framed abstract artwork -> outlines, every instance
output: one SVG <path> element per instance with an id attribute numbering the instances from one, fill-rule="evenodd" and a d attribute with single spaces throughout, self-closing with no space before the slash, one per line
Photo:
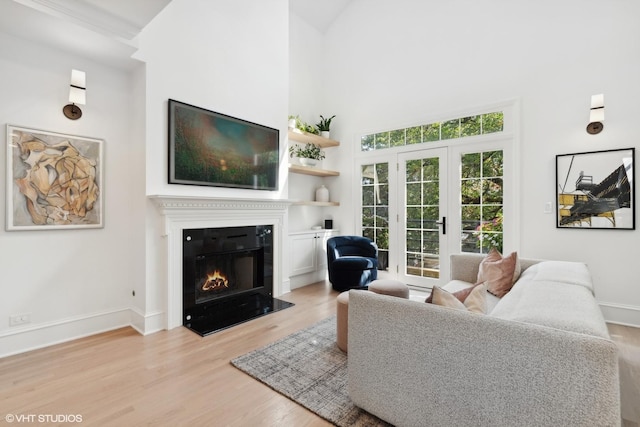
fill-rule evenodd
<path id="1" fill-rule="evenodd" d="M 279 154 L 279 130 L 169 99 L 168 103 L 169 117 L 169 170 L 168 183 L 173 184 L 181 184 L 240 188 L 260 190 L 278 190 Z"/>
<path id="2" fill-rule="evenodd" d="M 557 209 L 556 224 L 557 228 L 634 230 L 635 226 L 634 148 L 556 155 L 556 175 Z"/>
<path id="3" fill-rule="evenodd" d="M 10 231 L 17 230 L 37 230 L 91 228 L 103 228 L 103 140 L 7 125 L 6 229 Z"/>

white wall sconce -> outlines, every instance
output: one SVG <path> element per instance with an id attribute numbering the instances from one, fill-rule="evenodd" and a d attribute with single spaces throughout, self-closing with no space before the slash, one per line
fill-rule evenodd
<path id="1" fill-rule="evenodd" d="M 604 96 L 605 95 L 601 94 L 591 96 L 591 104 L 589 124 L 588 124 L 586 129 L 589 134 L 597 134 L 602 131 L 604 126 L 602 122 L 604 121 Z"/>
<path id="2" fill-rule="evenodd" d="M 63 112 L 66 117 L 72 120 L 76 120 L 82 117 L 82 110 L 75 104 L 85 105 L 86 101 L 86 74 L 85 72 L 73 69 L 71 73 L 71 80 L 69 96 L 69 100 L 70 104 L 65 105 L 63 108 Z"/>

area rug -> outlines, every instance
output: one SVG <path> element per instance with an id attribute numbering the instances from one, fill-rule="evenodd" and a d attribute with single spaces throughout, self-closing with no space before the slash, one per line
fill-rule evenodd
<path id="1" fill-rule="evenodd" d="M 336 344 L 336 317 L 332 316 L 260 349 L 251 352 L 230 361 L 234 366 L 292 400 L 337 426 L 389 426 L 389 424 L 355 406 L 349 398 L 347 388 L 347 355 L 339 350 Z"/>

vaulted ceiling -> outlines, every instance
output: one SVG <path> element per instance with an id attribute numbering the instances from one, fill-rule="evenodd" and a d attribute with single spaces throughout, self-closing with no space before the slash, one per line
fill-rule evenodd
<path id="1" fill-rule="evenodd" d="M 322 33 L 325 33 L 330 26 L 335 20 L 339 16 L 352 0 L 289 0 L 290 11 L 294 13 L 314 27 Z"/>
<path id="2" fill-rule="evenodd" d="M 137 50 L 136 37 L 140 32 L 171 0 L 0 0 L 0 31 L 19 37 L 76 54 L 120 68 L 130 68 L 135 62 L 129 58 Z M 290 10 L 323 34 L 351 0 L 290 0 Z"/>

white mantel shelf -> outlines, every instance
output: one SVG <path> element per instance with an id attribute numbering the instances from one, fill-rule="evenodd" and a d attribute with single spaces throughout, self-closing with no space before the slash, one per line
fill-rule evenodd
<path id="1" fill-rule="evenodd" d="M 147 196 L 154 201 L 160 209 L 165 210 L 202 209 L 206 210 L 211 209 L 270 209 L 279 210 L 288 208 L 295 201 L 283 199 L 254 199 L 222 198 L 195 196 L 187 196 L 152 195 Z"/>

